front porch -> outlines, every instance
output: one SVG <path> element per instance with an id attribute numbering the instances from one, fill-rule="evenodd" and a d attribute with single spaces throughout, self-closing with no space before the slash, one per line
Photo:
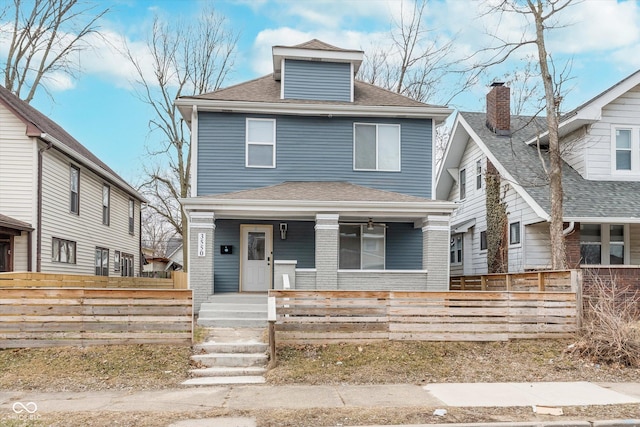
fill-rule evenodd
<path id="1" fill-rule="evenodd" d="M 455 207 L 454 203 L 442 202 L 343 183 L 286 183 L 268 188 L 186 200 L 184 204 L 190 218 L 189 234 L 190 248 L 190 288 L 194 290 L 196 310 L 210 295 L 227 292 L 266 292 L 271 289 L 283 289 L 285 281 L 291 289 L 322 290 L 448 290 L 449 215 Z M 279 195 L 283 200 L 266 199 Z M 294 201 L 292 194 L 300 195 Z"/>

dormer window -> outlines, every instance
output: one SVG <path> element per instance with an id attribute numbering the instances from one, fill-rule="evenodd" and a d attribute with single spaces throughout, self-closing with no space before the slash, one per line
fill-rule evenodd
<path id="1" fill-rule="evenodd" d="M 615 166 L 616 170 L 626 170 L 630 171 L 632 168 L 632 129 L 615 129 Z"/>

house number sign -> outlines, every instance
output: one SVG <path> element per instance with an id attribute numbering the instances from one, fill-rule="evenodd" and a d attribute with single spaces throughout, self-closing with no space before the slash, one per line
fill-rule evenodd
<path id="1" fill-rule="evenodd" d="M 206 245 L 206 233 L 198 233 L 198 257 L 204 257 L 206 254 L 206 249 L 205 251 Z"/>

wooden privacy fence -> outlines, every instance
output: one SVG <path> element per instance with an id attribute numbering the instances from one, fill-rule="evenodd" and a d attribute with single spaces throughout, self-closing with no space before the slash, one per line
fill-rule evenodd
<path id="1" fill-rule="evenodd" d="M 520 338 L 558 338 L 571 336 L 577 329 L 579 321 L 576 292 L 493 292 L 485 291 L 463 292 L 458 291 L 442 292 L 352 291 L 297 291 L 272 290 L 269 295 L 275 297 L 276 313 L 275 332 L 277 343 L 321 343 L 388 340 L 465 341 L 499 341 Z"/>
<path id="2" fill-rule="evenodd" d="M 0 348 L 103 345 L 108 344 L 192 344 L 192 290 L 112 289 L 64 288 L 21 288 L 0 288 Z"/>
<path id="3" fill-rule="evenodd" d="M 564 270 L 562 271 L 541 271 L 518 273 L 499 273 L 483 275 L 467 276 L 450 277 L 450 290 L 476 291 L 569 291 L 577 289 L 581 280 L 581 272 L 578 270 Z"/>
<path id="4" fill-rule="evenodd" d="M 110 288 L 160 289 L 187 289 L 187 273 L 177 271 L 172 274 L 172 279 L 147 278 L 137 277 L 105 276 L 100 276 L 65 274 L 37 273 L 26 272 L 16 273 L 0 273 L 0 288 L 7 287 L 53 287 Z"/>

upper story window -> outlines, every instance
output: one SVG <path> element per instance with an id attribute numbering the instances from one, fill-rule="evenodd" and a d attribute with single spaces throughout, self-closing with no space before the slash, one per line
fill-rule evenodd
<path id="1" fill-rule="evenodd" d="M 478 160 L 476 163 L 476 189 L 478 189 L 478 190 L 482 188 L 482 160 Z"/>
<path id="2" fill-rule="evenodd" d="M 129 232 L 130 234 L 134 234 L 134 221 L 135 203 L 133 199 L 129 199 L 128 208 L 128 226 Z"/>
<path id="3" fill-rule="evenodd" d="M 54 262 L 74 264 L 76 263 L 76 242 L 53 237 L 52 240 L 52 261 Z"/>
<path id="4" fill-rule="evenodd" d="M 340 224 L 339 229 L 339 269 L 381 270 L 385 268 L 385 226 L 378 224 Z"/>
<path id="5" fill-rule="evenodd" d="M 70 212 L 75 214 L 79 214 L 79 196 L 80 174 L 80 169 L 72 164 L 70 167 Z"/>
<path id="6" fill-rule="evenodd" d="M 612 174 L 620 176 L 631 174 L 640 174 L 640 126 L 612 126 L 611 153 L 611 162 Z"/>
<path id="7" fill-rule="evenodd" d="M 463 169 L 459 171 L 459 199 L 462 200 L 466 198 L 466 171 L 467 170 Z"/>
<path id="8" fill-rule="evenodd" d="M 354 170 L 389 171 L 401 171 L 400 140 L 400 125 L 384 124 L 374 124 L 356 123 L 354 126 Z"/>
<path id="9" fill-rule="evenodd" d="M 488 249 L 487 238 L 487 234 L 486 230 L 480 232 L 480 250 L 483 251 Z"/>
<path id="10" fill-rule="evenodd" d="M 247 118 L 246 123 L 246 167 L 267 168 L 275 168 L 276 154 L 276 142 L 275 119 L 255 119 Z"/>
<path id="11" fill-rule="evenodd" d="M 105 225 L 109 225 L 110 221 L 110 187 L 104 183 L 102 194 L 102 223 Z"/>

